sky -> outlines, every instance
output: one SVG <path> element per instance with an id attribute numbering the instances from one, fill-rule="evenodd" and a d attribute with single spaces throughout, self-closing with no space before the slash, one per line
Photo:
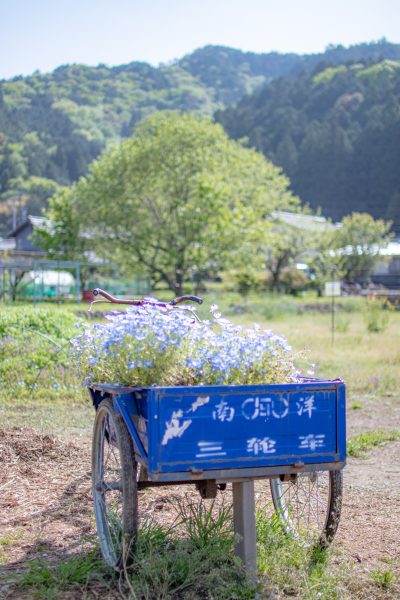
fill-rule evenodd
<path id="1" fill-rule="evenodd" d="M 0 0 L 0 79 L 30 74 L 36 70 L 47 72 L 63 64 L 80 63 L 95 65 L 102 63 L 112 66 L 137 61 L 145 61 L 155 65 L 169 62 L 208 44 L 223 45 L 247 51 L 262 52 L 274 51 L 304 53 L 322 52 L 329 44 L 342 44 L 346 46 L 367 41 L 375 41 L 384 37 L 390 41 L 400 43 L 400 0 Z"/>

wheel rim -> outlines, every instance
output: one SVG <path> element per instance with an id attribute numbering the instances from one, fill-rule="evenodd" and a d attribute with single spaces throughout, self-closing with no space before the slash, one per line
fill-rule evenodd
<path id="1" fill-rule="evenodd" d="M 95 475 L 93 489 L 94 507 L 97 529 L 104 558 L 109 565 L 118 566 L 122 552 L 123 498 L 122 475 L 122 466 L 117 432 L 114 420 L 108 411 L 104 411 L 98 434 L 99 438 L 95 455 Z"/>
<path id="2" fill-rule="evenodd" d="M 321 471 L 317 472 L 300 474 L 290 481 L 282 481 L 278 479 L 272 479 L 270 483 L 273 502 L 277 516 L 286 533 L 297 539 L 308 546 L 325 540 L 327 524 L 330 512 L 331 502 L 331 480 L 329 472 Z"/>

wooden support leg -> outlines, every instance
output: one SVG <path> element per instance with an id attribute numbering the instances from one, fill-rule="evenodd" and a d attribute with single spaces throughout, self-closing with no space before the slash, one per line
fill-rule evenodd
<path id="1" fill-rule="evenodd" d="M 256 540 L 255 506 L 254 487 L 254 480 L 244 482 L 233 483 L 233 509 L 235 542 L 235 554 L 240 557 L 244 564 L 250 582 L 255 584 L 257 579 L 257 563 Z"/>

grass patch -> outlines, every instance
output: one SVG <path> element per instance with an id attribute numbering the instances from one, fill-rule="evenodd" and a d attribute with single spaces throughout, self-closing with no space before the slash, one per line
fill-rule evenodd
<path id="1" fill-rule="evenodd" d="M 22 531 L 16 531 L 16 532 L 4 534 L 3 536 L 0 536 L 0 562 L 5 563 L 9 561 L 7 550 L 11 547 L 18 545 L 20 540 L 23 535 Z"/>
<path id="2" fill-rule="evenodd" d="M 263 591 L 267 597 L 272 592 L 278 597 L 292 597 L 313 600 L 321 599 L 329 600 L 350 598 L 343 575 L 338 572 L 337 561 L 332 561 L 332 554 L 331 550 L 318 547 L 307 547 L 294 538 L 290 537 L 282 528 L 278 519 L 273 517 L 268 521 L 261 513 L 257 513 L 258 562 L 259 571 L 264 577 Z"/>
<path id="3" fill-rule="evenodd" d="M 69 341 L 76 333 L 75 324 L 79 318 L 69 309 L 55 306 L 47 307 L 20 306 L 3 308 L 0 326 L 0 377 L 2 384 L 0 399 L 15 398 L 22 400 L 47 398 L 45 400 L 53 400 L 61 394 L 66 394 L 73 399 L 80 390 L 81 386 L 69 357 Z"/>
<path id="4" fill-rule="evenodd" d="M 0 428 L 7 429 L 14 427 L 27 427 L 54 435 L 79 437 L 91 435 L 95 413 L 90 400 L 88 391 L 82 387 L 79 393 L 79 398 L 70 397 L 68 393 L 64 394 L 60 392 L 60 396 L 50 401 L 44 396 L 38 399 L 23 400 L 20 396 L 9 396 L 4 400 L 0 398 Z"/>
<path id="5" fill-rule="evenodd" d="M 392 571 L 387 569 L 376 569 L 371 572 L 371 579 L 380 589 L 385 590 L 390 590 L 393 586 L 395 582 L 395 577 Z"/>
<path id="6" fill-rule="evenodd" d="M 27 572 L 23 574 L 17 586 L 22 589 L 28 589 L 34 598 L 40 599 L 51 600 L 58 598 L 61 592 L 67 590 L 72 591 L 73 589 L 84 588 L 95 581 L 106 586 L 106 579 L 113 575 L 112 572 L 99 557 L 97 549 L 94 549 L 87 554 L 74 557 L 60 563 L 54 567 L 42 560 L 32 560 L 29 564 L 29 568 Z"/>
<path id="7" fill-rule="evenodd" d="M 363 407 L 362 403 L 358 401 L 355 401 L 351 403 L 351 408 L 354 410 L 361 410 Z"/>
<path id="8" fill-rule="evenodd" d="M 347 455 L 354 457 L 362 457 L 370 450 L 375 447 L 384 445 L 385 444 L 400 439 L 400 430 L 380 430 L 378 429 L 365 432 L 350 439 L 347 443 Z"/>
<path id="9" fill-rule="evenodd" d="M 139 532 L 134 565 L 127 570 L 127 585 L 132 592 L 131 597 L 146 600 L 161 599 L 166 600 L 204 598 L 218 598 L 218 600 L 244 600 L 254 598 L 254 588 L 247 585 L 244 570 L 240 562 L 233 554 L 232 517 L 231 509 L 223 506 L 216 507 L 215 503 L 207 504 L 201 501 L 195 502 L 187 499 L 178 505 L 177 520 L 174 527 L 169 529 L 149 521 L 142 526 Z"/>

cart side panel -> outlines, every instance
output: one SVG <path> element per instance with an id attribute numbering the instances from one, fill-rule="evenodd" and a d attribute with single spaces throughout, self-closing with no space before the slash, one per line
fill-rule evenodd
<path id="1" fill-rule="evenodd" d="M 151 473 L 174 472 L 190 470 L 232 469 L 296 464 L 300 463 L 309 464 L 337 462 L 344 459 L 345 453 L 343 428 L 344 424 L 344 386 L 336 382 L 311 383 L 276 386 L 204 386 L 193 388 L 155 388 L 148 391 L 146 400 L 149 407 L 148 433 L 149 437 L 149 469 Z"/>
<path id="2" fill-rule="evenodd" d="M 337 427 L 338 449 L 339 456 L 341 461 L 346 461 L 346 397 L 345 384 L 341 382 L 337 387 Z"/>

